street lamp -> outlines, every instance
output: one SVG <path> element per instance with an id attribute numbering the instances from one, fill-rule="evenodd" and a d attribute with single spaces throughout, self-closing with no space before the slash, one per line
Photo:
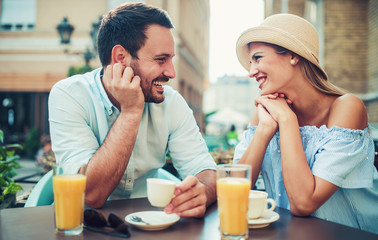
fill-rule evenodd
<path id="1" fill-rule="evenodd" d="M 87 67 L 89 67 L 89 64 L 90 60 L 96 57 L 96 54 L 92 52 L 91 52 L 89 48 L 88 49 L 87 47 L 86 52 L 83 53 L 83 56 Z"/>
<path id="2" fill-rule="evenodd" d="M 96 57 L 97 47 L 97 36 L 99 28 L 101 23 L 102 17 L 100 16 L 98 21 L 93 23 L 92 24 L 92 29 L 89 33 L 92 41 L 94 51 L 91 51 L 88 47 L 84 53 L 73 53 L 76 54 L 82 54 L 87 66 L 89 67 L 89 64 L 90 60 Z M 61 44 L 69 44 L 70 42 L 71 35 L 74 29 L 74 25 L 73 27 L 68 21 L 67 17 L 64 17 L 61 23 L 56 28 L 60 36 Z M 67 49 L 65 52 L 68 53 Z"/>
<path id="3" fill-rule="evenodd" d="M 57 29 L 60 35 L 62 45 L 63 44 L 69 44 L 70 42 L 70 38 L 72 33 L 74 29 L 74 28 L 70 23 L 69 25 L 67 17 L 64 17 L 62 21 L 57 27 Z"/>

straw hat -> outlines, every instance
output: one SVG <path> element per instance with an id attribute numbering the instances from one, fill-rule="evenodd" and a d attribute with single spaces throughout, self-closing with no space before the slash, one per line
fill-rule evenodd
<path id="1" fill-rule="evenodd" d="M 265 19 L 260 26 L 248 29 L 241 34 L 237 41 L 236 47 L 237 57 L 244 68 L 249 72 L 250 66 L 250 57 L 249 55 L 248 44 L 252 42 L 265 42 L 281 46 L 303 57 L 315 65 L 324 75 L 325 79 L 327 79 L 327 75 L 320 65 L 318 60 L 319 52 L 319 41 L 317 32 L 313 25 L 304 19 L 298 16 L 290 14 L 276 14 Z"/>

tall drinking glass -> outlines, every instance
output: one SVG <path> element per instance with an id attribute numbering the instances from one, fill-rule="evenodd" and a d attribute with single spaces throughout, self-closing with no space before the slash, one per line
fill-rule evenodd
<path id="1" fill-rule="evenodd" d="M 249 191 L 251 188 L 251 165 L 239 164 L 234 165 L 230 164 L 222 164 L 217 166 L 216 173 L 217 171 L 217 189 L 218 209 L 220 221 L 220 225 L 221 239 L 248 239 L 248 221 L 247 217 L 249 198 Z"/>
<path id="2" fill-rule="evenodd" d="M 55 165 L 53 173 L 53 186 L 55 210 L 55 225 L 57 234 L 72 235 L 81 235 L 83 228 L 84 201 L 86 184 L 86 165 L 75 163 L 61 163 Z"/>

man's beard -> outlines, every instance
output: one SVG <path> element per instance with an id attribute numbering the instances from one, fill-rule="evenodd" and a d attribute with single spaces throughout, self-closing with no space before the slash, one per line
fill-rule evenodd
<path id="1" fill-rule="evenodd" d="M 169 80 L 169 78 L 165 76 L 160 76 L 154 79 L 150 82 L 144 78 L 140 71 L 139 64 L 137 61 L 138 60 L 132 60 L 130 64 L 130 66 L 133 70 L 134 72 L 134 76 L 139 76 L 141 80 L 140 79 L 141 83 L 140 86 L 141 86 L 143 94 L 144 94 L 145 102 L 162 103 L 160 102 L 164 101 L 164 96 L 163 99 L 155 97 L 152 92 L 153 84 L 154 81 L 163 81 L 168 82 Z"/>

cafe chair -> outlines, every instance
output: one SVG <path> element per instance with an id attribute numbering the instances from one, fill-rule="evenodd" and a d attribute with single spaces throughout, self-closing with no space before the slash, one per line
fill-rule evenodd
<path id="1" fill-rule="evenodd" d="M 38 182 L 34 187 L 27 200 L 24 206 L 25 207 L 33 207 L 38 206 L 51 205 L 53 202 L 53 192 L 52 177 L 53 173 L 51 169 L 50 171 L 45 174 Z"/>
<path id="2" fill-rule="evenodd" d="M 162 168 L 159 168 L 158 171 L 158 178 L 169 180 L 170 180 L 176 183 L 177 184 L 181 183 L 181 180 L 166 170 Z"/>

